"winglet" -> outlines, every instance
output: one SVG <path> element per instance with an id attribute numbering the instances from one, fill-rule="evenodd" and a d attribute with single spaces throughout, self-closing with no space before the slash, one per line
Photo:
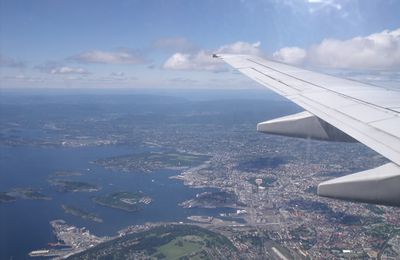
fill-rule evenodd
<path id="1" fill-rule="evenodd" d="M 265 133 L 286 136 L 294 137 L 307 138 L 318 140 L 338 141 L 345 142 L 357 142 L 355 140 L 346 134 L 310 113 L 307 110 L 302 112 L 298 113 L 259 123 L 258 123 L 257 127 L 257 131 Z"/>
<path id="2" fill-rule="evenodd" d="M 389 163 L 376 168 L 353 174 L 330 180 L 319 184 L 318 187 L 318 195 L 328 197 L 346 200 L 394 206 L 400 206 L 400 167 L 393 163 Z"/>

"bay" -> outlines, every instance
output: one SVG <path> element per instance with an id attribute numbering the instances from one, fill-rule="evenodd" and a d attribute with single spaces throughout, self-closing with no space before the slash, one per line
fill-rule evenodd
<path id="1" fill-rule="evenodd" d="M 0 259 L 27 259 L 30 251 L 47 247 L 47 243 L 56 241 L 48 221 L 56 219 L 65 219 L 69 224 L 87 228 L 97 236 L 115 235 L 117 231 L 130 225 L 141 224 L 148 222 L 181 221 L 187 221 L 187 217 L 191 215 L 204 215 L 215 216 L 221 213 L 233 212 L 233 209 L 185 209 L 177 205 L 181 202 L 192 198 L 198 193 L 212 190 L 210 189 L 194 189 L 184 186 L 181 181 L 168 178 L 180 172 L 173 170 L 161 170 L 150 173 L 130 173 L 110 171 L 91 162 L 97 159 L 129 154 L 144 151 L 142 147 L 110 146 L 74 148 L 51 148 L 21 146 L 17 147 L 2 147 L 0 155 L 0 191 L 10 191 L 15 188 L 31 188 L 38 189 L 46 195 L 51 196 L 53 200 L 30 200 L 18 199 L 14 202 L 0 204 Z M 127 212 L 120 210 L 101 206 L 91 202 L 94 196 L 117 191 L 127 191 L 134 192 L 141 191 L 152 198 L 153 202 L 137 212 Z M 101 186 L 101 190 L 93 192 L 60 193 L 48 184 L 48 179 L 53 178 L 56 171 L 66 171 L 81 172 L 82 176 L 60 177 L 56 178 L 87 182 Z M 96 214 L 103 219 L 103 223 L 97 223 L 66 214 L 61 207 L 62 204 L 71 205 Z"/>

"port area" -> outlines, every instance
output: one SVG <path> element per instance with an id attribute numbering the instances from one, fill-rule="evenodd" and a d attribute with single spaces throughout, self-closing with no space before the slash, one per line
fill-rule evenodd
<path id="1" fill-rule="evenodd" d="M 59 242 L 55 243 L 49 243 L 50 249 L 43 249 L 31 251 L 29 254 L 30 257 L 48 257 L 65 258 L 71 255 L 81 252 L 90 248 L 100 243 L 107 241 L 111 239 L 110 237 L 98 237 L 90 233 L 85 227 L 79 228 L 68 224 L 63 220 L 54 220 L 49 222 L 50 223 Z"/>

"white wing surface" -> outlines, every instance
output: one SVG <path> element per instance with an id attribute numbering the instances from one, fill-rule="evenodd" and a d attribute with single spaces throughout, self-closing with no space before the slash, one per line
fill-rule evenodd
<path id="1" fill-rule="evenodd" d="M 223 60 L 244 74 L 304 108 L 307 112 L 268 121 L 258 124 L 258 130 L 267 133 L 339 141 L 359 141 L 382 155 L 392 162 L 382 167 L 328 181 L 320 184 L 318 188 L 319 195 L 357 201 L 400 206 L 400 92 L 355 81 L 335 77 L 248 55 L 239 55 L 219 54 L 213 56 Z"/>

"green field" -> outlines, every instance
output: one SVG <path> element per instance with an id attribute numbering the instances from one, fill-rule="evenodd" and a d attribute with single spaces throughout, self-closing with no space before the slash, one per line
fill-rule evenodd
<path id="1" fill-rule="evenodd" d="M 182 257 L 190 255 L 194 255 L 202 250 L 205 245 L 203 238 L 196 236 L 185 236 L 176 238 L 168 243 L 157 248 L 157 251 L 151 256 L 160 258 L 161 257 L 168 259 L 178 259 Z"/>
<path id="2" fill-rule="evenodd" d="M 238 252 L 229 239 L 219 234 L 194 225 L 181 225 L 171 224 L 169 225 L 162 225 L 154 227 L 149 230 L 137 233 L 132 233 L 98 245 L 76 255 L 72 256 L 66 259 L 161 259 L 238 259 Z"/>

